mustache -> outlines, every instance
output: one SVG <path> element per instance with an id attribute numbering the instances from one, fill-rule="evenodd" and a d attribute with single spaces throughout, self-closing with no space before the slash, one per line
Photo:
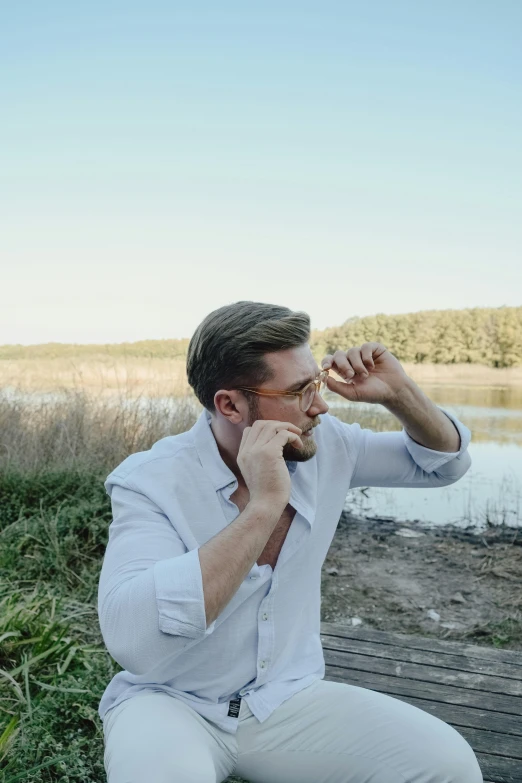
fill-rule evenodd
<path id="1" fill-rule="evenodd" d="M 320 425 L 320 420 L 319 418 L 316 422 L 312 423 L 312 425 L 307 429 L 302 431 L 305 432 L 309 432 L 314 428 Z"/>

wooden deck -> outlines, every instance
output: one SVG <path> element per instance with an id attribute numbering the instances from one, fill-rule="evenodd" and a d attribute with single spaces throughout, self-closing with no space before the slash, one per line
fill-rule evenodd
<path id="1" fill-rule="evenodd" d="M 474 750 L 480 765 L 485 783 L 522 783 L 522 653 L 423 637 L 403 635 L 323 622 L 320 627 L 326 666 L 325 679 L 367 687 L 405 701 L 438 717 L 455 728 L 469 743 Z M 238 777 L 228 777 L 229 783 L 249 783 Z"/>
<path id="2" fill-rule="evenodd" d="M 326 662 L 325 680 L 349 683 L 391 695 L 435 715 L 455 728 L 469 743 L 475 752 L 485 781 L 489 783 L 522 783 L 522 653 L 421 637 L 395 634 L 357 627 L 335 625 L 323 622 L 321 638 Z"/>

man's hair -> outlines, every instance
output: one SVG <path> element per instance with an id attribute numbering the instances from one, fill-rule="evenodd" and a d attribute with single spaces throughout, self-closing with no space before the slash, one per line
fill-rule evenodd
<path id="1" fill-rule="evenodd" d="M 307 342 L 310 335 L 310 316 L 304 312 L 295 312 L 286 307 L 250 301 L 240 301 L 222 307 L 208 314 L 197 328 L 190 341 L 187 358 L 187 373 L 188 381 L 202 405 L 211 412 L 215 413 L 214 396 L 219 389 L 232 389 L 241 386 L 256 387 L 272 378 L 273 373 L 264 359 L 264 354 L 297 347 Z"/>

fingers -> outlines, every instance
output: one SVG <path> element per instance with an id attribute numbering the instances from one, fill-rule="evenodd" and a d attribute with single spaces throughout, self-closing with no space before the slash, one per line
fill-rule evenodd
<path id="1" fill-rule="evenodd" d="M 332 355 L 328 355 L 323 359 L 322 364 L 323 369 L 331 369 L 337 373 L 343 379 L 348 382 L 354 377 L 354 368 L 349 360 L 346 352 L 338 350 Z"/>
<path id="2" fill-rule="evenodd" d="M 375 369 L 375 364 L 373 358 L 373 353 L 372 344 L 365 343 L 361 348 L 361 358 L 366 368 L 371 369 Z"/>
<path id="3" fill-rule="evenodd" d="M 282 422 L 275 420 L 259 420 L 254 423 L 254 427 L 258 426 L 259 430 L 259 434 L 255 442 L 259 446 L 263 445 L 272 440 L 277 435 L 285 433 L 287 438 L 284 442 L 288 442 L 288 435 L 291 434 L 297 438 L 303 430 L 290 422 Z"/>
<path id="4" fill-rule="evenodd" d="M 263 445 L 269 441 L 280 431 L 290 432 L 298 436 L 302 433 L 302 429 L 289 422 L 283 422 L 275 420 L 264 420 L 258 419 L 252 426 L 246 427 L 243 431 L 240 447 L 240 449 L 247 448 L 251 448 L 255 445 Z"/>
<path id="5" fill-rule="evenodd" d="M 276 442 L 281 448 L 285 445 L 290 442 L 291 443 L 299 448 L 303 448 L 303 443 L 300 437 L 296 434 L 285 429 L 280 429 L 276 434 L 271 440 L 271 441 L 275 446 Z"/>
<path id="6" fill-rule="evenodd" d="M 367 378 L 369 374 L 369 370 L 375 368 L 373 357 L 373 347 L 374 343 L 366 343 L 360 348 L 352 348 L 346 352 L 338 350 L 333 354 L 328 354 L 322 361 L 322 365 L 323 369 L 332 369 L 346 381 L 351 383 L 357 375 L 361 378 Z"/>

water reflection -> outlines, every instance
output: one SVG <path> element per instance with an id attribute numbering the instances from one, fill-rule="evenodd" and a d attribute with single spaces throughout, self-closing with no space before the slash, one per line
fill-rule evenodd
<path id="1" fill-rule="evenodd" d="M 481 407 L 435 399 L 434 396 L 428 395 L 434 403 L 454 414 L 473 432 L 473 443 L 494 443 L 516 444 L 522 447 L 522 409 L 506 409 L 491 407 Z M 363 428 L 367 428 L 377 431 L 391 431 L 400 430 L 402 426 L 395 416 L 382 406 L 341 401 L 333 395 L 324 397 L 329 404 L 331 413 L 347 423 L 358 422 Z"/>
<path id="2" fill-rule="evenodd" d="M 391 517 L 428 526 L 449 524 L 480 527 L 502 524 L 513 527 L 522 527 L 522 389 L 506 389 L 431 385 L 422 388 L 434 403 L 456 415 L 473 432 L 469 450 L 473 466 L 459 482 L 444 488 L 417 489 L 401 488 L 395 489 L 372 487 L 364 491 L 357 489 L 349 493 L 345 507 L 364 516 L 378 516 Z M 361 427 L 377 431 L 397 431 L 402 429 L 401 423 L 382 406 L 344 401 L 338 396 L 328 392 L 325 396 L 331 413 L 347 423 L 358 422 Z"/>
<path id="3" fill-rule="evenodd" d="M 471 386 L 423 384 L 422 389 L 434 403 L 442 405 L 447 404 L 462 405 L 480 408 L 499 408 L 522 412 L 522 388 L 514 387 L 503 388 L 483 386 Z"/>

